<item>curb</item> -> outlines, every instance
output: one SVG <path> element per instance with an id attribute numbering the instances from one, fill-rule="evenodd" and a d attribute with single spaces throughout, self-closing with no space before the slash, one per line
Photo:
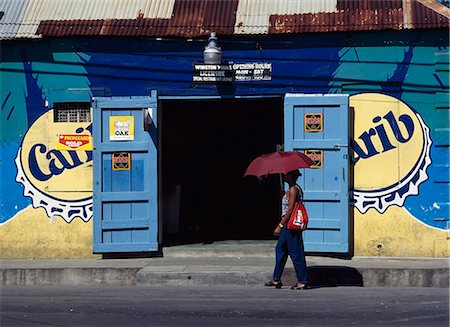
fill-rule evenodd
<path id="1" fill-rule="evenodd" d="M 209 244 L 190 244 L 162 248 L 164 255 L 152 257 L 98 259 L 2 259 L 0 263 L 0 286 L 96 285 L 127 286 L 193 285 L 198 286 L 239 286 L 260 287 L 271 279 L 274 267 L 274 251 L 275 241 L 226 241 Z M 306 255 L 310 286 L 315 287 L 353 286 L 358 287 L 424 287 L 449 288 L 450 272 L 450 258 L 404 257 L 357 257 L 347 258 Z M 296 283 L 296 278 L 292 263 L 288 260 L 282 279 L 285 287 Z"/>
<path id="2" fill-rule="evenodd" d="M 39 286 L 62 285 L 72 286 L 77 285 L 98 285 L 121 286 L 131 286 L 136 285 L 136 276 L 141 268 L 47 268 L 15 269 L 9 268 L 0 270 L 1 286 Z"/>
<path id="3" fill-rule="evenodd" d="M 199 272 L 195 273 L 183 272 L 180 273 L 172 272 L 160 274 L 153 272 L 146 272 L 145 269 L 138 273 L 137 281 L 137 285 L 142 286 L 159 286 L 163 285 L 170 286 L 245 286 L 260 287 L 268 280 L 270 280 L 270 273 L 236 272 L 227 272 L 203 273 Z"/>
<path id="4" fill-rule="evenodd" d="M 229 269 L 222 266 L 199 266 L 177 269 L 173 266 L 166 267 L 122 268 L 34 268 L 28 269 L 14 268 L 0 269 L 1 286 L 10 286 L 91 285 L 128 286 L 159 286 L 163 285 L 182 286 L 215 286 L 219 285 L 232 286 L 245 286 L 260 287 L 271 278 L 272 267 L 262 267 L 258 266 L 242 268 Z M 310 286 L 317 287 L 354 286 L 359 287 L 426 287 L 449 288 L 449 269 L 444 268 L 428 269 L 382 268 L 362 268 L 322 266 L 312 266 L 308 268 L 310 279 Z M 287 267 L 283 275 L 283 284 L 292 286 L 295 282 L 295 273 L 293 268 Z"/>

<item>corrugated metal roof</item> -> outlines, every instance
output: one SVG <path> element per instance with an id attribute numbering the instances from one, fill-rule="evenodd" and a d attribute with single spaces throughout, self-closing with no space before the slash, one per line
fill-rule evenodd
<path id="1" fill-rule="evenodd" d="M 419 0 L 415 1 L 411 0 L 370 1 L 362 0 L 341 0 L 337 2 L 337 11 L 332 13 L 317 13 L 282 15 L 277 14 L 270 17 L 269 30 L 269 34 L 294 33 L 319 32 L 330 32 L 356 30 L 372 30 L 395 29 L 395 30 L 421 28 L 449 28 L 450 9 L 447 8 L 431 0 Z"/>
<path id="2" fill-rule="evenodd" d="M 449 28 L 450 9 L 432 0 L 251 0 L 3 0 L 0 4 L 0 39 L 27 37 L 31 38 L 49 36 L 161 36 L 194 37 L 208 35 L 212 30 L 220 35 L 245 34 L 270 34 L 343 31 L 393 29 L 436 28 Z"/>
<path id="3" fill-rule="evenodd" d="M 267 34 L 269 31 L 269 18 L 273 15 L 313 14 L 320 13 L 333 13 L 336 9 L 338 0 L 322 0 L 316 1 L 312 0 L 294 1 L 278 1 L 256 0 L 240 0 L 239 3 L 236 14 L 236 25 L 234 31 L 237 34 Z"/>
<path id="4" fill-rule="evenodd" d="M 65 21 L 68 25 L 74 24 L 82 30 L 89 30 L 90 21 L 98 22 L 105 20 L 135 19 L 139 17 L 158 19 L 171 19 L 176 0 L 2 0 L 0 3 L 0 12 L 4 12 L 4 16 L 0 20 L 0 35 L 2 38 L 29 37 L 42 37 L 36 33 L 41 23 L 47 21 L 54 21 L 55 27 L 63 26 Z M 87 21 L 86 28 L 81 28 L 80 21 Z"/>

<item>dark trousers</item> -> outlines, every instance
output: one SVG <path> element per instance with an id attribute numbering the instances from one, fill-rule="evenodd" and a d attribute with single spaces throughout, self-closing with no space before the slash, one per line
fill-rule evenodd
<path id="1" fill-rule="evenodd" d="M 276 255 L 276 260 L 273 279 L 277 281 L 281 280 L 281 276 L 283 272 L 288 256 L 290 256 L 294 266 L 298 282 L 301 283 L 307 283 L 308 277 L 302 236 L 302 232 L 292 231 L 285 227 L 282 230 L 275 249 Z"/>

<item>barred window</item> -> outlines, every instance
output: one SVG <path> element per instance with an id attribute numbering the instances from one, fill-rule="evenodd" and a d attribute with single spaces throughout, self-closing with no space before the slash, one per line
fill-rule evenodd
<path id="1" fill-rule="evenodd" d="M 54 117 L 54 122 L 91 122 L 91 117 L 90 102 L 65 102 L 63 103 L 53 103 Z"/>

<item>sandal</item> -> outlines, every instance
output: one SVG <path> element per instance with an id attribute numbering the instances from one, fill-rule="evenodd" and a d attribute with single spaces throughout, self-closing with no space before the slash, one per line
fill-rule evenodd
<path id="1" fill-rule="evenodd" d="M 265 282 L 265 286 L 269 287 L 273 287 L 273 285 L 276 289 L 280 289 L 282 286 L 283 285 L 281 281 L 275 282 L 272 280 L 270 281 L 266 283 Z"/>
<path id="2" fill-rule="evenodd" d="M 303 290 L 308 289 L 308 288 L 307 284 L 302 283 L 298 283 L 294 285 L 289 289 L 294 290 Z"/>

